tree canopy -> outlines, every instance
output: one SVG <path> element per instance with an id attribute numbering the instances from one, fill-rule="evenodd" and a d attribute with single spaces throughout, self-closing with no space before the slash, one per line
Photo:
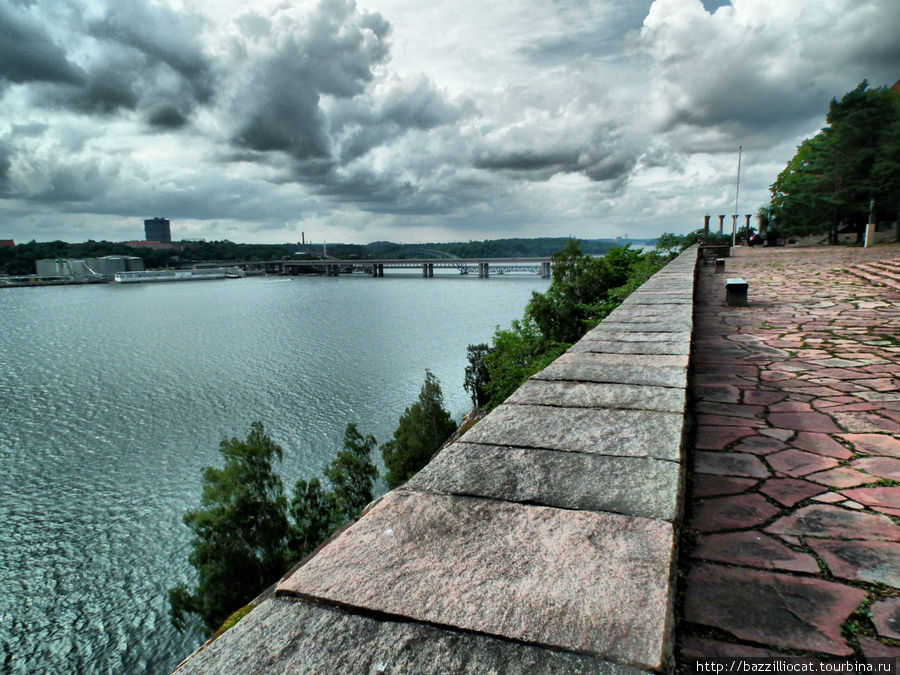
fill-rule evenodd
<path id="1" fill-rule="evenodd" d="M 399 420 L 392 439 L 382 445 L 381 450 L 387 472 L 384 478 L 388 487 L 392 489 L 402 484 L 426 464 L 449 436 L 455 431 L 456 425 L 443 404 L 443 397 L 438 378 L 426 369 L 426 376 L 417 401 L 407 408 Z"/>
<path id="2" fill-rule="evenodd" d="M 885 87 L 869 89 L 865 80 L 840 100 L 832 99 L 826 118 L 826 126 L 813 138 L 805 140 L 771 187 L 771 212 L 781 233 L 791 235 L 830 233 L 833 243 L 840 226 L 851 226 L 858 234 L 863 231 L 869 215 L 870 200 L 874 200 L 875 220 L 897 220 L 900 209 L 900 96 Z"/>

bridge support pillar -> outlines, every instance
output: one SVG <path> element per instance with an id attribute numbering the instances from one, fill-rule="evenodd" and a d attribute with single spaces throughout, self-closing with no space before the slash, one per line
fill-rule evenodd
<path id="1" fill-rule="evenodd" d="M 483 262 L 479 264 L 479 278 L 489 278 L 489 263 Z"/>
<path id="2" fill-rule="evenodd" d="M 434 274 L 434 265 L 431 263 L 422 263 L 422 274 L 423 278 L 433 278 Z"/>
<path id="3" fill-rule="evenodd" d="M 541 262 L 541 278 L 545 279 L 549 279 L 551 276 L 551 262 Z"/>

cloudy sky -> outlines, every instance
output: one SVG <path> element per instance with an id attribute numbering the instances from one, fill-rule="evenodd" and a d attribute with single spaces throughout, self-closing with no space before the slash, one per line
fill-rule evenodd
<path id="1" fill-rule="evenodd" d="M 172 220 L 173 237 L 276 243 L 300 240 L 364 243 L 377 240 L 412 242 L 464 240 L 515 236 L 644 237 L 696 229 L 705 215 L 734 213 L 739 144 L 742 148 L 738 213 L 752 213 L 768 199 L 768 188 L 802 139 L 819 131 L 830 98 L 842 96 L 866 77 L 872 86 L 892 85 L 900 76 L 900 10 L 896 0 L 590 0 L 424 2 L 417 0 L 4 0 L 0 5 L 0 238 L 29 241 L 143 238 L 143 219 L 159 215 Z"/>

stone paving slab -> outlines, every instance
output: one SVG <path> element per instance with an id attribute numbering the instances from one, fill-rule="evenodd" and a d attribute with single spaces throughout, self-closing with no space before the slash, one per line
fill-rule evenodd
<path id="1" fill-rule="evenodd" d="M 265 601 L 230 630 L 205 648 L 176 671 L 179 675 L 219 675 L 227 673 L 356 673 L 445 675 L 449 673 L 560 673 L 575 675 L 639 675 L 642 671 L 626 666 L 603 662 L 595 658 L 519 644 L 486 636 L 438 628 L 415 622 L 385 621 L 288 598 L 274 598 Z"/>
<path id="2" fill-rule="evenodd" d="M 518 389 L 506 400 L 506 404 L 524 404 L 554 406 L 573 408 L 597 408 L 642 410 L 681 413 L 685 406 L 685 390 L 675 388 L 612 383 L 576 382 L 530 379 Z"/>
<path id="3" fill-rule="evenodd" d="M 396 491 L 385 496 L 367 514 L 281 583 L 277 592 L 309 597 L 351 607 L 597 656 L 619 663 L 652 669 L 660 667 L 665 657 L 663 640 L 670 617 L 668 613 L 673 531 L 670 523 L 604 513 L 593 513 L 478 499 Z"/>
<path id="4" fill-rule="evenodd" d="M 649 457 L 680 462 L 684 420 L 681 414 L 654 411 L 565 408 L 546 406 L 501 404 L 459 439 L 469 443 L 580 452 L 633 457 Z"/>
<path id="5" fill-rule="evenodd" d="M 679 463 L 644 457 L 620 457 L 548 450 L 468 444 L 459 442 L 446 447 L 406 484 L 407 489 L 445 494 L 467 495 L 564 508 L 610 512 L 671 521 L 678 516 L 681 473 Z"/>
<path id="6" fill-rule="evenodd" d="M 686 367 L 680 365 L 658 366 L 640 364 L 635 356 L 632 362 L 621 361 L 617 363 L 606 357 L 615 355 L 583 353 L 566 353 L 534 376 L 534 379 L 614 383 L 685 388 L 686 384 Z"/>
<path id="7" fill-rule="evenodd" d="M 641 323 L 651 321 L 659 321 L 659 309 L 652 306 L 624 303 L 608 315 L 608 319 L 613 322 L 630 323 Z M 666 320 L 673 329 L 690 330 L 692 323 L 692 305 L 676 305 L 669 308 L 666 314 Z"/>
<path id="8" fill-rule="evenodd" d="M 755 530 L 719 534 L 709 534 L 701 536 L 698 547 L 693 551 L 692 556 L 700 559 L 751 566 L 759 568 L 811 573 L 816 573 L 820 570 L 817 563 L 811 555 L 796 552 L 777 539 Z"/>
<path id="9" fill-rule="evenodd" d="M 900 542 L 872 541 L 820 540 L 810 538 L 807 543 L 823 560 L 834 576 L 846 579 L 881 583 L 896 588 L 900 588 Z"/>
<path id="10" fill-rule="evenodd" d="M 639 342 L 635 341 L 581 340 L 567 351 L 571 353 L 582 352 L 617 354 L 633 354 L 650 355 L 654 354 L 665 355 L 688 355 L 690 351 L 690 342 L 686 340 L 661 341 L 657 340 Z"/>
<path id="11" fill-rule="evenodd" d="M 685 607 L 685 616 L 688 621 L 725 630 L 740 638 L 763 644 L 780 645 L 799 650 L 809 650 L 837 656 L 850 656 L 853 651 L 841 634 L 841 625 L 858 606 L 866 595 L 865 591 L 818 579 L 792 576 L 787 574 L 698 563 L 690 572 Z"/>

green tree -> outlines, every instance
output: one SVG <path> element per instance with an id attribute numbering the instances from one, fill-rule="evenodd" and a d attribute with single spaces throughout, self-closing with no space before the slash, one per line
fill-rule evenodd
<path id="1" fill-rule="evenodd" d="M 468 364 L 465 369 L 464 388 L 469 394 L 474 408 L 481 408 L 486 404 L 489 398 L 487 388 L 490 377 L 489 371 L 484 359 L 491 350 L 489 345 L 483 343 L 476 345 L 470 344 L 467 348 L 467 356 Z"/>
<path id="2" fill-rule="evenodd" d="M 374 496 L 374 483 L 378 476 L 377 469 L 371 460 L 371 454 L 377 443 L 375 437 L 371 435 L 363 436 L 358 430 L 355 424 L 350 423 L 345 429 L 344 448 L 324 471 L 325 475 L 332 487 L 338 512 L 342 522 L 357 518 L 367 504 L 371 502 Z"/>
<path id="3" fill-rule="evenodd" d="M 183 584 L 169 591 L 169 598 L 173 623 L 183 630 L 186 613 L 198 613 L 209 633 L 213 631 L 232 613 L 278 578 L 286 566 L 285 553 L 289 535 L 286 500 L 280 477 L 273 471 L 273 461 L 282 459 L 282 448 L 267 435 L 261 422 L 254 422 L 246 439 L 225 439 L 220 443 L 219 452 L 224 460 L 224 469 L 204 468 L 201 508 L 184 514 L 184 522 L 195 534 L 189 561 L 197 569 L 198 585 L 191 591 Z"/>
<path id="4" fill-rule="evenodd" d="M 300 560 L 313 551 L 344 523 L 340 516 L 340 510 L 334 493 L 323 488 L 321 482 L 317 477 L 310 480 L 298 480 L 295 484 L 290 509 L 292 524 L 290 531 L 290 541 L 288 546 L 292 560 Z"/>
<path id="5" fill-rule="evenodd" d="M 408 407 L 400 418 L 392 438 L 380 447 L 387 471 L 384 482 L 392 489 L 402 484 L 420 469 L 425 466 L 442 444 L 455 430 L 456 426 L 450 415 L 443 406 L 443 396 L 438 379 L 430 371 L 426 370 L 425 380 L 420 392 L 417 402 Z"/>
<path id="6" fill-rule="evenodd" d="M 851 226 L 857 233 L 861 233 L 867 220 L 870 200 L 874 198 L 877 210 L 876 217 L 891 218 L 897 214 L 900 168 L 897 154 L 900 114 L 900 96 L 886 88 L 869 89 L 865 80 L 840 100 L 833 99 L 826 116 L 827 126 L 813 138 L 805 140 L 771 187 L 771 208 L 781 233 L 798 235 L 829 233 L 833 243 L 841 225 Z"/>

